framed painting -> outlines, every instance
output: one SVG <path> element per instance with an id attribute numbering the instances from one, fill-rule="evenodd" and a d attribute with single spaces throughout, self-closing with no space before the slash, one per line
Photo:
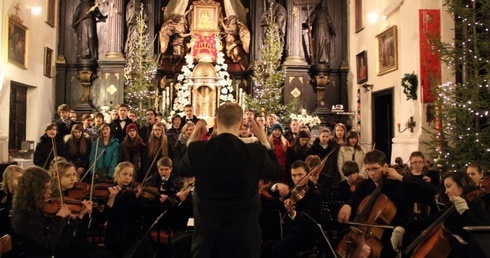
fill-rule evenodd
<path id="1" fill-rule="evenodd" d="M 18 66 L 24 69 L 27 69 L 27 63 L 28 55 L 27 51 L 28 35 L 28 29 L 23 25 L 10 17 L 8 19 L 8 30 L 7 34 L 8 46 L 8 60 L 9 62 Z"/>
<path id="2" fill-rule="evenodd" d="M 398 69 L 397 39 L 397 27 L 394 25 L 387 29 L 376 36 L 376 54 L 377 58 L 376 62 L 377 74 L 379 76 L 390 72 Z"/>
<path id="3" fill-rule="evenodd" d="M 356 65 L 357 83 L 360 84 L 361 84 L 367 81 L 368 79 L 367 60 L 367 51 L 363 51 L 356 55 Z"/>
<path id="4" fill-rule="evenodd" d="M 194 7 L 192 29 L 193 31 L 202 32 L 219 32 L 219 26 L 218 28 L 219 20 L 218 22 L 219 14 L 219 6 L 216 4 L 193 4 Z"/>
<path id="5" fill-rule="evenodd" d="M 47 14 L 46 23 L 52 27 L 56 26 L 55 25 L 56 9 L 56 0 L 46 0 L 46 6 Z"/>
<path id="6" fill-rule="evenodd" d="M 364 0 L 355 0 L 355 31 L 356 33 L 364 29 Z"/>
<path id="7" fill-rule="evenodd" d="M 53 50 L 48 47 L 45 47 L 44 50 L 44 75 L 47 77 L 52 78 L 52 70 Z"/>

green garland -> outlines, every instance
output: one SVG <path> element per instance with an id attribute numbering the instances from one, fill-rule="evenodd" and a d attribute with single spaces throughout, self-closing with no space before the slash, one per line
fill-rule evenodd
<path id="1" fill-rule="evenodd" d="M 418 81 L 417 77 L 418 76 L 413 73 L 409 74 L 406 73 L 402 79 L 400 84 L 404 87 L 403 94 L 404 92 L 407 96 L 407 100 L 414 99 L 412 100 L 417 100 L 417 93 Z"/>

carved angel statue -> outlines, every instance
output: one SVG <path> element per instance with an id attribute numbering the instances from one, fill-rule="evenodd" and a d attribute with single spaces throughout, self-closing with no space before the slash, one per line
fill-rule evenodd
<path id="1" fill-rule="evenodd" d="M 185 43 L 185 38 L 190 36 L 189 29 L 189 23 L 186 17 L 188 13 L 192 10 L 192 5 L 189 10 L 183 14 L 179 14 L 175 13 L 170 15 L 168 19 L 163 23 L 159 32 L 160 51 L 163 55 L 167 50 L 170 43 L 172 47 L 172 54 L 174 58 L 182 58 L 185 54 L 186 50 Z"/>
<path id="2" fill-rule="evenodd" d="M 236 15 L 232 15 L 225 18 L 221 21 L 223 29 L 224 29 L 226 46 L 225 47 L 226 51 L 226 55 L 235 63 L 239 62 L 243 59 L 243 55 L 248 54 L 250 45 L 250 32 L 246 26 L 246 25 L 239 21 L 238 17 Z"/>

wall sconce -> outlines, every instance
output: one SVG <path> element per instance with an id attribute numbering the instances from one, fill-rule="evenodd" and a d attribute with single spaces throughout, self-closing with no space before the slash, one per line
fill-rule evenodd
<path id="1" fill-rule="evenodd" d="M 372 89 L 374 85 L 373 84 L 369 84 L 365 83 L 361 85 L 364 89 L 364 92 L 368 92 L 368 91 L 372 90 Z"/>
<path id="2" fill-rule="evenodd" d="M 400 133 L 402 133 L 408 129 L 413 133 L 413 129 L 415 128 L 416 124 L 417 123 L 413 120 L 413 116 L 411 117 L 410 118 L 407 122 L 406 121 L 405 127 L 402 131 L 400 128 L 401 126 L 399 122 L 397 125 L 399 134 Z"/>

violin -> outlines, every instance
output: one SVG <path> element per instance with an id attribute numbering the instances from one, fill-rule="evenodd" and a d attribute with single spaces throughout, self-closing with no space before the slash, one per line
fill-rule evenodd
<path id="1" fill-rule="evenodd" d="M 156 199 L 154 198 L 159 198 L 161 195 L 161 193 L 159 193 L 157 188 L 152 186 L 147 186 L 140 189 L 142 190 L 141 195 L 144 199 L 151 200 Z"/>
<path id="2" fill-rule="evenodd" d="M 487 193 L 490 193 L 490 179 L 488 178 L 483 178 L 478 182 L 477 186 L 479 189 Z"/>
<path id="3" fill-rule="evenodd" d="M 60 198 L 53 198 L 46 200 L 44 205 L 43 210 L 46 214 L 50 214 L 53 215 L 59 212 L 62 206 L 62 203 L 64 203 L 64 206 L 68 207 L 72 213 L 73 214 L 79 214 L 84 208 L 85 207 L 83 203 L 79 200 L 74 199 L 65 197 L 62 201 Z"/>
<path id="4" fill-rule="evenodd" d="M 67 196 L 74 199 L 81 200 L 87 199 L 90 193 L 90 187 L 87 183 L 81 182 L 76 182 L 72 188 L 67 190 L 66 191 Z"/>

